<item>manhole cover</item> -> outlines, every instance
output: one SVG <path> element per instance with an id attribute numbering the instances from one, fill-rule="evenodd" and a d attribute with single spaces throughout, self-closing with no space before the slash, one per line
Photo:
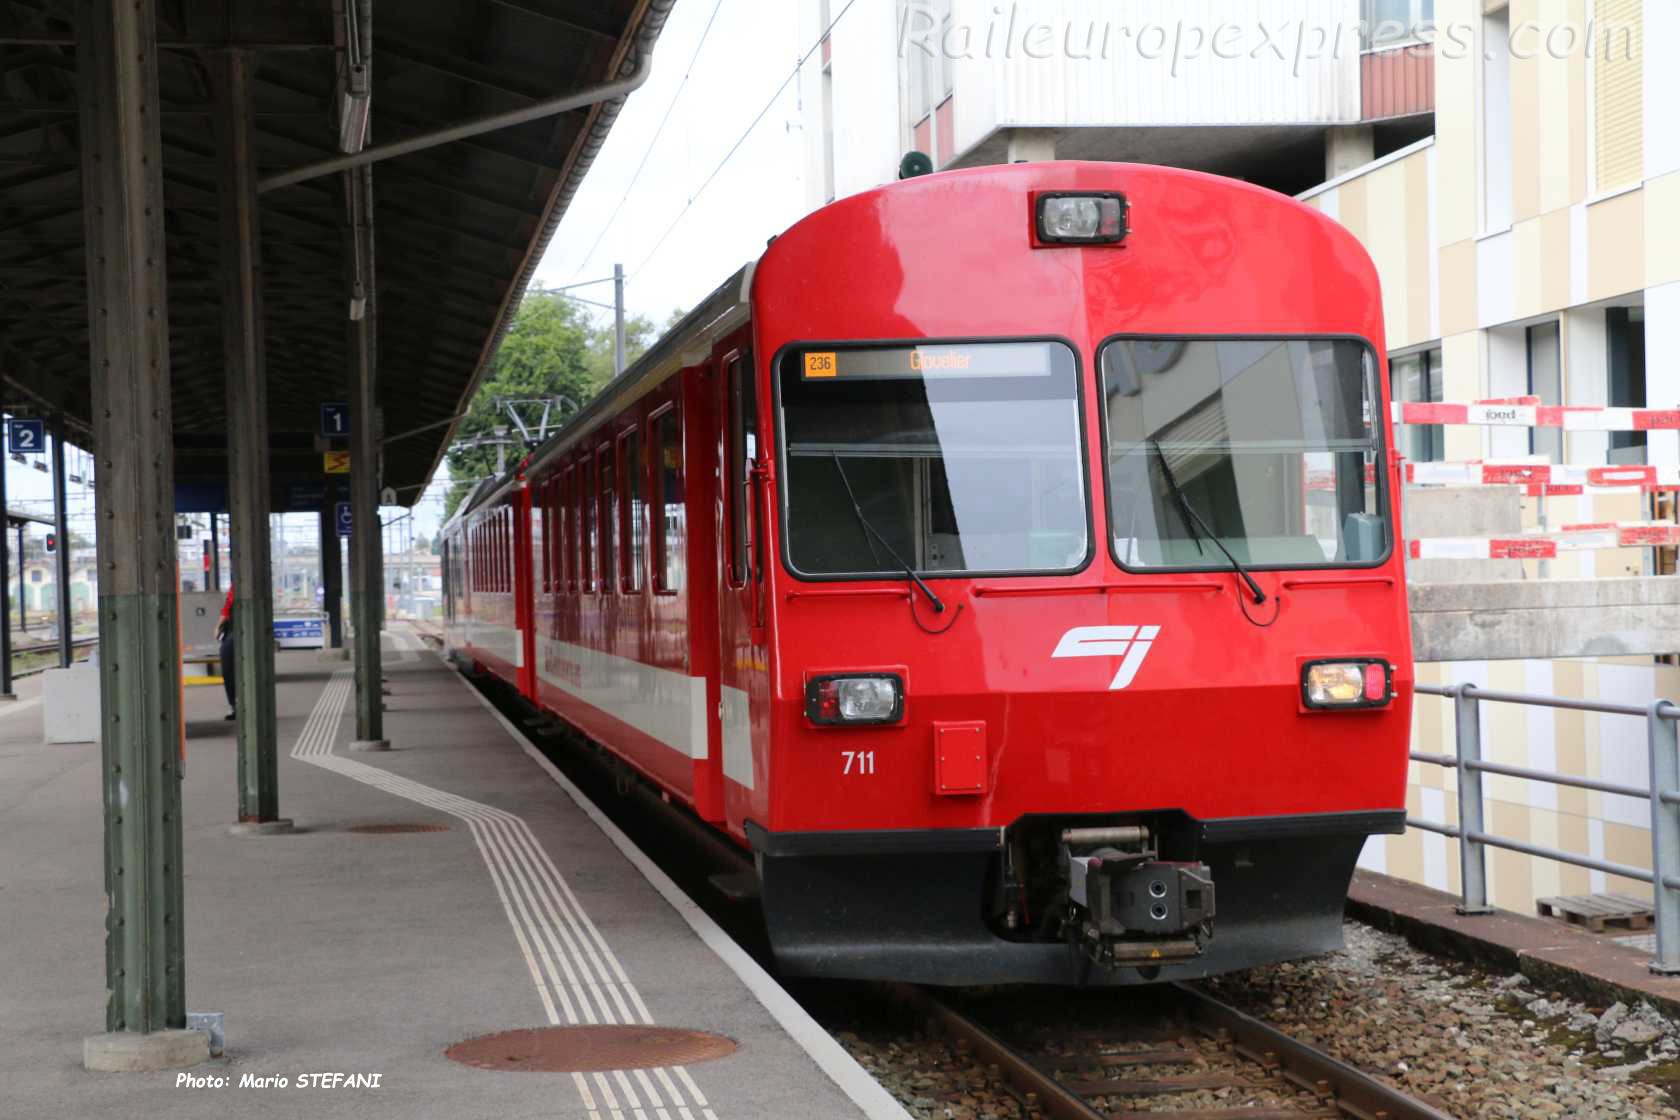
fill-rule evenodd
<path id="1" fill-rule="evenodd" d="M 477 1068 L 523 1072 L 591 1072 L 694 1064 L 724 1057 L 736 1051 L 737 1043 L 725 1037 L 691 1030 L 653 1026 L 614 1025 L 513 1030 L 471 1039 L 455 1044 L 445 1052 L 448 1058 Z"/>
<path id="2" fill-rule="evenodd" d="M 430 833 L 448 831 L 448 825 L 436 823 L 392 823 L 388 824 L 373 824 L 353 826 L 347 830 L 353 833 L 372 835 L 406 834 L 413 833 Z"/>

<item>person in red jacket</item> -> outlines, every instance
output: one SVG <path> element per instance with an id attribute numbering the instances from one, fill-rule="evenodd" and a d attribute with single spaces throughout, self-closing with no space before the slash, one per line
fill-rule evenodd
<path id="1" fill-rule="evenodd" d="M 235 645 L 231 622 L 234 594 L 233 588 L 230 584 L 221 612 L 216 632 L 219 643 L 219 654 L 221 674 L 228 705 L 228 711 L 224 718 L 225 722 L 236 720 L 235 697 Z"/>

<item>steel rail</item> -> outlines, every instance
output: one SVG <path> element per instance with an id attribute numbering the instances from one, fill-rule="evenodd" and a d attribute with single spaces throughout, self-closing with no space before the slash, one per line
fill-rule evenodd
<path id="1" fill-rule="evenodd" d="M 1449 1115 L 1400 1091 L 1316 1047 L 1292 1037 L 1192 987 L 1180 983 L 1171 985 L 1183 998 L 1195 1021 L 1207 1028 L 1226 1031 L 1235 1043 L 1253 1053 L 1273 1056 L 1291 1081 L 1306 1090 L 1329 1095 L 1327 1102 L 1357 1120 L 1453 1120 Z"/>
<path id="2" fill-rule="evenodd" d="M 1449 1115 L 1394 1088 L 1306 1042 L 1295 1039 L 1188 985 L 1177 983 L 1166 986 L 1180 997 L 1191 1026 L 1207 1035 L 1228 1039 L 1236 1053 L 1317 1098 L 1322 1108 L 1333 1109 L 1354 1120 L 1453 1120 Z M 992 1067 L 1049 1120 L 1108 1120 L 1113 1114 L 1095 1107 L 1048 1071 L 979 1024 L 923 988 L 910 985 L 888 985 L 891 997 L 935 1026 L 959 1045 L 965 1045 L 977 1063 Z M 1125 1095 L 1124 1084 L 1116 1084 L 1114 1095 Z"/>

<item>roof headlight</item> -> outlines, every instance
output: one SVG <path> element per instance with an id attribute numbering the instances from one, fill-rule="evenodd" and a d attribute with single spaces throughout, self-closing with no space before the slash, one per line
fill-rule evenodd
<path id="1" fill-rule="evenodd" d="M 1039 241 L 1046 244 L 1117 244 L 1123 241 L 1129 232 L 1128 224 L 1129 206 L 1123 194 L 1110 192 L 1057 192 L 1036 195 L 1035 229 Z"/>

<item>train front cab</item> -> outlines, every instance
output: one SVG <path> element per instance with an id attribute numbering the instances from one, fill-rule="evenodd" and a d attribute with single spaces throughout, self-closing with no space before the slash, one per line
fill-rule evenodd
<path id="1" fill-rule="evenodd" d="M 760 261 L 754 283 L 757 374 L 731 390 L 723 452 L 722 749 L 729 823 L 755 850 L 772 944 L 783 967 L 798 974 L 965 983 L 1023 981 L 1123 984 L 1199 976 L 1338 948 L 1347 881 L 1367 835 L 1401 829 L 1413 664 L 1394 506 L 1398 464 L 1389 448 L 1380 292 L 1370 259 L 1345 230 L 1293 201 L 1237 183 L 1159 168 L 1063 163 L 936 175 L 843 200 L 796 225 Z M 1049 239 L 1039 200 L 1068 194 L 1119 199 L 1138 229 L 1118 242 L 1080 247 Z"/>

